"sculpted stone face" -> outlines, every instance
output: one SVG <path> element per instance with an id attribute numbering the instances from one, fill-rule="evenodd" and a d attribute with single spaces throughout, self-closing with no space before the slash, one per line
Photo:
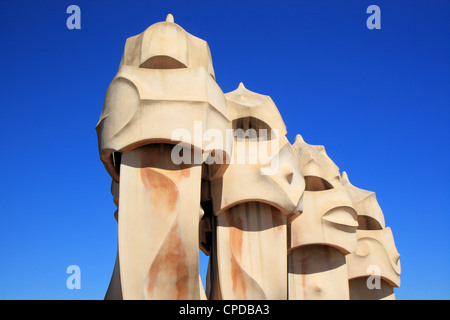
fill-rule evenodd
<path id="1" fill-rule="evenodd" d="M 348 191 L 357 210 L 359 225 L 356 235 L 357 237 L 357 249 L 346 257 L 349 280 L 350 280 L 350 295 L 352 299 L 394 299 L 393 287 L 400 287 L 400 256 L 396 248 L 392 232 L 390 228 L 386 228 L 383 214 L 377 200 L 374 192 L 369 191 L 355 187 L 350 182 L 345 171 L 342 176 L 344 185 Z M 373 278 L 378 280 L 377 288 L 369 288 L 367 281 Z"/>
<path id="2" fill-rule="evenodd" d="M 400 260 L 400 256 L 396 248 L 392 232 L 389 227 L 379 230 L 357 230 L 358 249 L 347 257 L 347 261 L 349 274 L 349 279 L 361 277 L 368 277 L 374 274 L 371 266 L 375 266 L 379 272 L 380 277 L 394 287 L 400 287 L 400 275 L 401 271 Z"/>
<path id="3" fill-rule="evenodd" d="M 142 33 L 127 40 L 118 72 L 108 88 L 99 122 L 96 127 L 101 160 L 114 180 L 119 181 L 118 165 L 113 159 L 114 153 L 121 153 L 147 144 L 156 143 L 183 144 L 187 147 L 193 147 L 206 152 L 224 152 L 229 157 L 232 150 L 223 150 L 226 146 L 225 141 L 221 141 L 219 150 L 206 150 L 210 142 L 203 139 L 203 133 L 209 129 L 221 132 L 224 140 L 226 129 L 231 129 L 231 123 L 227 116 L 227 104 L 224 94 L 215 81 L 210 52 L 206 42 L 191 35 L 173 22 L 173 18 L 168 17 L 167 21 L 154 24 Z M 195 139 L 195 122 L 201 122 L 200 139 Z M 184 130 L 189 136 L 174 136 L 175 130 Z"/>
<path id="4" fill-rule="evenodd" d="M 320 191 L 320 192 L 305 191 L 303 202 L 303 213 L 292 222 L 291 229 L 292 231 L 290 247 L 293 248 L 313 244 L 322 244 L 331 246 L 336 248 L 347 254 L 356 249 L 356 229 L 358 225 L 356 212 L 353 208 L 348 196 L 343 188 Z"/>
<path id="5" fill-rule="evenodd" d="M 225 95 L 228 103 L 229 117 L 233 121 L 234 138 L 233 151 L 230 164 L 221 179 L 217 179 L 211 182 L 212 189 L 218 191 L 213 193 L 213 203 L 215 215 L 219 215 L 228 208 L 243 202 L 255 201 L 272 205 L 284 214 L 290 214 L 298 210 L 297 206 L 305 188 L 304 179 L 291 145 L 287 139 L 285 126 L 274 103 L 269 96 L 265 96 L 249 91 L 241 84 L 238 89 Z M 243 187 L 243 181 L 251 188 Z"/>
<path id="6" fill-rule="evenodd" d="M 298 136 L 293 146 L 300 163 L 302 170 L 305 175 L 306 186 L 303 198 L 303 213 L 292 222 L 291 227 L 290 249 L 294 249 L 302 246 L 320 244 L 334 247 L 346 254 L 350 253 L 356 249 L 356 230 L 358 226 L 357 215 L 350 197 L 347 191 L 342 185 L 340 178 L 338 167 L 330 160 L 322 146 L 313 146 L 307 144 Z"/>

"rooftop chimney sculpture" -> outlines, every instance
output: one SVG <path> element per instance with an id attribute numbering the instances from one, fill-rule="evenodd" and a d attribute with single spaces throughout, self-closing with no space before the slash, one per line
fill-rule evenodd
<path id="1" fill-rule="evenodd" d="M 289 143 L 285 124 L 271 97 L 250 91 L 241 83 L 235 91 L 224 94 L 216 82 L 209 46 L 206 42 L 188 33 L 174 22 L 173 16 L 169 14 L 166 21 L 154 24 L 138 35 L 127 39 L 119 69 L 107 91 L 97 130 L 100 158 L 112 179 L 111 191 L 117 208 L 115 215 L 118 225 L 118 250 L 112 278 L 104 299 L 282 299 L 394 299 L 393 288 L 399 286 L 400 264 L 390 228 L 385 227 L 384 217 L 374 193 L 354 187 L 328 156 L 323 146 L 308 145 L 299 134 L 293 145 Z M 205 289 L 202 284 L 199 273 L 199 248 L 210 258 Z"/>

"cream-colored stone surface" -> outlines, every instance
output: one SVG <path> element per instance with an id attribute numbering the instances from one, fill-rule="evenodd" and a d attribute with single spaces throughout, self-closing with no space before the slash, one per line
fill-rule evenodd
<path id="1" fill-rule="evenodd" d="M 263 203 L 251 202 L 237 205 L 221 215 L 217 217 L 217 247 L 216 251 L 217 257 L 217 275 L 221 299 L 228 300 L 269 300 L 286 299 L 287 290 L 286 231 L 286 217 L 273 207 Z"/>
<path id="2" fill-rule="evenodd" d="M 186 32 L 182 27 L 175 23 L 173 15 L 169 14 L 165 21 L 153 24 L 140 34 L 127 39 L 123 56 L 119 67 L 130 66 L 151 69 L 171 69 L 188 68 L 193 69 L 202 67 L 213 79 L 215 77 L 210 50 L 207 42 Z"/>
<path id="3" fill-rule="evenodd" d="M 338 166 L 331 160 L 327 154 L 324 146 L 320 145 L 311 145 L 305 142 L 302 136 L 298 134 L 295 139 L 293 147 L 298 158 L 302 172 L 306 179 L 309 177 L 317 177 L 321 179 L 325 185 L 326 184 L 327 189 L 333 187 L 339 187 L 342 185 L 340 172 Z M 311 183 L 311 189 L 318 186 L 315 184 Z"/>
<path id="4" fill-rule="evenodd" d="M 155 24 L 139 35 L 127 40 L 122 60 L 117 74 L 112 81 L 106 93 L 103 109 L 98 123 L 96 127 L 101 160 L 112 177 L 118 182 L 119 176 L 117 167 L 112 160 L 112 153 L 117 152 L 124 152 L 140 146 L 155 143 L 168 143 L 177 144 L 181 142 L 188 146 L 192 146 L 207 153 L 212 152 L 225 153 L 223 157 L 229 156 L 230 150 L 226 150 L 225 131 L 231 128 L 231 123 L 227 117 L 227 105 L 223 92 L 215 81 L 209 49 L 207 43 L 189 34 L 168 17 L 168 21 Z M 206 138 L 205 133 L 209 128 L 222 133 L 223 141 Z M 162 63 L 163 59 L 182 64 L 176 67 Z"/>
<path id="5" fill-rule="evenodd" d="M 251 91 L 246 88 L 242 82 L 241 82 L 236 90 L 225 94 L 228 106 L 228 115 L 231 120 L 232 118 L 234 123 L 234 128 L 240 128 L 246 130 L 251 128 L 258 129 L 270 129 L 271 128 L 279 130 L 279 137 L 285 137 L 287 133 L 285 124 L 278 109 L 270 96 L 259 94 Z M 257 121 L 251 122 L 251 126 L 244 126 L 246 118 L 250 118 Z"/>
<path id="6" fill-rule="evenodd" d="M 348 275 L 346 265 L 345 256 L 342 252 L 333 247 L 325 245 L 310 245 L 294 249 L 288 256 L 288 294 L 289 300 L 349 300 Z"/>
<path id="7" fill-rule="evenodd" d="M 291 300 L 328 299 L 344 300 L 349 299 L 348 278 L 347 269 L 345 263 L 345 256 L 357 248 L 356 230 L 358 226 L 358 218 L 350 196 L 342 183 L 338 168 L 327 154 L 323 146 L 308 145 L 299 134 L 293 146 L 305 178 L 305 191 L 303 197 L 303 213 L 292 221 L 289 231 L 288 247 L 289 253 L 288 264 L 289 272 L 288 276 L 289 296 Z"/>
<path id="8" fill-rule="evenodd" d="M 353 207 L 345 188 L 340 188 L 320 191 L 316 192 L 312 191 L 305 191 L 303 198 L 303 213 L 291 223 L 291 227 L 290 250 L 306 245 L 319 244 L 332 246 L 347 254 L 355 250 L 357 246 L 356 231 L 358 225 L 356 212 Z"/>
<path id="9" fill-rule="evenodd" d="M 198 226 L 200 206 L 201 165 L 174 165 L 170 160 L 172 145 L 154 144 L 127 152 L 122 155 L 121 171 L 118 239 L 119 245 L 122 292 L 124 299 L 201 299 L 198 277 Z"/>
<path id="10" fill-rule="evenodd" d="M 248 90 L 241 83 L 236 91 L 226 94 L 230 119 L 232 120 L 235 137 L 233 147 L 232 161 L 221 178 L 211 181 L 212 199 L 216 225 L 215 268 L 216 277 L 211 289 L 213 294 L 210 298 L 233 299 L 287 299 L 287 262 L 286 258 L 287 216 L 300 210 L 298 206 L 304 189 L 304 179 L 292 148 L 287 139 L 285 125 L 275 105 L 270 97 L 258 94 Z"/>
<path id="11" fill-rule="evenodd" d="M 348 272 L 350 283 L 354 280 L 360 278 L 367 279 L 366 284 L 362 286 L 360 282 L 353 282 L 351 295 L 353 299 L 364 298 L 368 298 L 371 293 L 374 299 L 380 295 L 380 290 L 386 291 L 388 287 L 400 287 L 400 275 L 401 271 L 400 260 L 400 256 L 395 246 L 392 230 L 388 227 L 380 230 L 357 230 L 358 246 L 356 251 L 346 257 Z M 366 285 L 368 280 L 375 285 L 377 280 L 383 288 L 371 288 Z M 394 299 L 393 288 L 391 294 L 385 298 Z"/>
<path id="12" fill-rule="evenodd" d="M 298 134 L 293 145 L 287 140 L 287 129 L 279 110 L 270 96 L 252 92 L 241 83 L 236 90 L 225 94 L 217 83 L 208 42 L 187 33 L 169 13 L 165 21 L 153 24 L 141 33 L 127 39 L 118 71 L 107 90 L 101 115 L 96 127 L 100 158 L 112 179 L 111 192 L 117 210 L 114 215 L 118 223 L 118 249 L 110 283 L 105 295 L 108 300 L 132 299 L 237 300 L 328 300 L 395 299 L 394 288 L 400 286 L 400 262 L 391 229 L 385 226 L 385 218 L 374 193 L 351 185 L 346 171 L 342 173 L 321 145 L 310 145 Z M 205 289 L 199 275 L 199 249 L 210 256 Z"/>
<path id="13" fill-rule="evenodd" d="M 350 183 L 347 172 L 343 172 L 342 177 L 342 182 L 344 186 L 349 194 L 352 200 L 354 207 L 358 214 L 359 229 L 381 229 L 385 227 L 385 222 L 383 213 L 380 207 L 376 198 L 376 194 L 373 192 L 355 187 Z"/>
<path id="14" fill-rule="evenodd" d="M 355 187 L 350 182 L 347 174 L 345 171 L 342 175 L 342 180 L 344 185 L 351 197 L 358 215 L 359 226 L 357 232 L 357 250 L 346 256 L 350 288 L 350 299 L 355 300 L 395 300 L 394 287 L 400 287 L 400 256 L 396 248 L 392 232 L 390 228 L 385 226 L 385 221 L 383 213 L 379 205 L 374 192 L 369 191 Z"/>
<path id="15" fill-rule="evenodd" d="M 338 168 L 328 156 L 322 146 L 314 146 L 306 144 L 302 138 L 298 135 L 293 147 L 299 160 L 306 184 L 303 199 L 303 213 L 291 223 L 290 232 L 289 251 L 302 246 L 318 244 L 332 246 L 346 254 L 356 250 L 356 230 L 358 226 L 358 217 L 351 198 L 341 181 Z"/>
<path id="16" fill-rule="evenodd" d="M 229 208 L 243 202 L 257 201 L 267 203 L 275 207 L 284 214 L 289 214 L 297 210 L 297 206 L 304 190 L 305 183 L 301 170 L 291 146 L 286 137 L 285 125 L 276 106 L 270 97 L 255 93 L 246 89 L 242 83 L 235 91 L 226 94 L 228 105 L 229 117 L 233 124 L 234 136 L 233 150 L 231 158 L 231 162 L 226 171 L 220 179 L 214 179 L 211 184 L 214 214 L 219 215 Z M 252 188 L 242 188 L 242 180 Z"/>

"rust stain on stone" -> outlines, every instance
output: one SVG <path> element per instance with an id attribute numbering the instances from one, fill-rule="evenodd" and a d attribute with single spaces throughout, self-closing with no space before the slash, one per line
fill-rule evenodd
<path id="1" fill-rule="evenodd" d="M 240 259 L 242 250 L 243 232 L 243 224 L 241 219 L 239 216 L 238 211 L 233 209 L 225 214 L 228 222 L 230 235 L 230 244 L 233 252 L 238 259 Z"/>
<path id="2" fill-rule="evenodd" d="M 307 261 L 304 256 L 302 251 L 301 250 L 296 252 L 299 254 L 300 254 L 300 259 L 301 271 L 302 283 L 302 287 L 303 299 L 307 299 L 307 285 L 306 281 L 307 281 L 306 277 L 306 273 L 307 273 L 309 268 L 308 267 Z"/>
<path id="3" fill-rule="evenodd" d="M 155 209 L 165 211 L 160 213 L 162 214 L 166 211 L 173 211 L 175 208 L 178 201 L 179 195 L 179 191 L 175 183 L 169 178 L 165 175 L 159 172 L 152 168 L 146 167 L 141 169 L 141 179 L 144 185 L 148 189 L 150 196 L 150 200 Z"/>
<path id="4" fill-rule="evenodd" d="M 196 275 L 189 274 L 189 264 L 187 250 L 185 245 L 182 231 L 177 216 L 181 213 L 178 207 L 180 198 L 180 194 L 178 186 L 179 180 L 189 178 L 191 174 L 189 167 L 173 167 L 166 161 L 170 154 L 170 147 L 163 145 L 147 146 L 141 154 L 140 163 L 140 177 L 149 202 L 148 204 L 151 209 L 148 213 L 154 215 L 164 215 L 167 222 L 174 221 L 171 226 L 168 226 L 165 237 L 148 270 L 148 281 L 146 290 L 150 299 L 161 297 L 168 299 L 179 299 L 183 300 L 193 298 L 192 294 L 193 290 L 192 285 L 198 285 L 198 279 L 190 279 Z"/>
<path id="5" fill-rule="evenodd" d="M 169 288 L 171 289 L 170 296 L 180 300 L 184 300 L 189 298 L 188 294 L 189 290 L 188 286 L 189 280 L 189 270 L 187 260 L 187 255 L 181 236 L 181 231 L 177 222 L 171 229 L 167 236 L 150 268 L 149 273 L 148 293 L 150 298 L 159 296 L 158 291 L 161 290 L 165 291 Z M 172 283 L 167 283 L 168 278 Z"/>
<path id="6" fill-rule="evenodd" d="M 234 296 L 229 298 L 234 299 L 240 299 L 238 300 L 246 299 L 246 283 L 242 268 L 233 255 L 230 259 L 231 270 L 231 274 L 233 285 L 232 289 Z"/>
<path id="7" fill-rule="evenodd" d="M 238 207 L 232 209 L 226 213 L 225 213 L 228 224 L 231 254 L 230 262 L 231 270 L 231 277 L 233 285 L 232 289 L 236 299 L 245 299 L 246 295 L 246 285 L 245 278 L 243 274 L 243 270 L 238 261 L 241 260 L 242 251 L 243 233 L 243 224 L 241 219 L 239 216 L 239 209 L 245 209 L 244 205 L 239 205 Z"/>
<path id="8" fill-rule="evenodd" d="M 187 167 L 189 168 L 180 168 L 176 170 L 169 170 L 165 172 L 177 185 L 179 185 L 181 181 L 190 177 L 191 173 L 192 167 Z"/>
<path id="9" fill-rule="evenodd" d="M 301 298 L 303 299 L 307 299 L 306 281 L 306 276 L 305 274 L 301 274 L 302 280 L 302 292 L 303 296 Z"/>

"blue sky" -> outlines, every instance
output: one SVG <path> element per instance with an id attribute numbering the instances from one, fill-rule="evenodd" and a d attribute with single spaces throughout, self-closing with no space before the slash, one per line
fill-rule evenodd
<path id="1" fill-rule="evenodd" d="M 324 145 L 329 155 L 355 186 L 376 192 L 388 226 L 392 229 L 402 264 L 401 287 L 395 290 L 397 299 L 450 299 L 449 253 L 450 199 L 449 139 L 450 130 L 450 2 L 445 0 L 395 1 L 370 0 L 320 1 L 314 0 L 280 1 L 80 1 L 19 1 L 5 0 L 0 2 L 1 117 L 0 136 L 2 148 L 0 162 L 2 168 L 0 190 L 0 299 L 103 299 L 113 270 L 117 246 L 117 225 L 113 217 L 115 208 L 110 193 L 110 179 L 99 159 L 95 126 L 99 118 L 106 89 L 117 71 L 126 38 L 140 33 L 152 24 L 163 20 L 171 12 L 177 23 L 190 33 L 207 41 L 210 45 L 217 82 L 225 93 L 231 91 L 242 81 L 249 90 L 271 96 L 285 121 L 290 142 L 299 132 L 308 143 Z M 81 268 L 81 290 L 70 290 L 66 288 L 67 267 L 74 264 Z M 68 30 L 66 7 L 76 3 L 81 9 L 81 30 Z M 373 3 L 381 8 L 381 30 L 368 30 L 366 8 Z M 201 257 L 202 273 L 206 270 L 206 259 Z"/>

